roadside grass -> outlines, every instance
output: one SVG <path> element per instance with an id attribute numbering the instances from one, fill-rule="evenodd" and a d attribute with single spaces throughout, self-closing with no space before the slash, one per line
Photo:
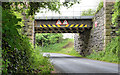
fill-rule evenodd
<path id="1" fill-rule="evenodd" d="M 90 59 L 103 61 L 108 62 L 114 63 L 118 64 L 118 55 L 116 55 L 112 53 L 107 54 L 103 51 L 99 52 L 95 52 L 92 54 L 88 56 L 85 57 L 89 59 Z"/>
<path id="2" fill-rule="evenodd" d="M 118 63 L 119 59 L 118 56 L 119 52 L 118 48 L 119 50 L 120 48 L 119 46 L 120 42 L 118 42 L 118 39 L 120 39 L 120 38 L 115 38 L 115 39 L 112 40 L 111 43 L 108 44 L 106 48 L 106 50 L 101 51 L 97 52 L 93 51 L 93 53 L 85 57 L 86 58 L 95 60 L 106 61 L 104 62 Z M 45 47 L 40 47 L 40 46 L 37 48 L 43 52 L 58 53 L 70 55 L 79 57 L 83 57 L 78 53 L 77 54 L 76 50 L 74 50 L 74 40 L 72 39 L 64 39 L 62 42 L 54 44 L 51 44 Z"/>
<path id="3" fill-rule="evenodd" d="M 120 51 L 119 50 L 120 48 L 119 44 L 120 46 L 120 37 L 115 37 L 117 38 L 112 39 L 110 43 L 108 43 L 105 50 L 98 52 L 93 51 L 93 53 L 92 54 L 87 56 L 87 58 L 93 59 L 96 60 L 104 61 L 108 62 L 117 63 L 120 61 L 118 53 L 119 55 Z"/>
<path id="4" fill-rule="evenodd" d="M 55 70 L 54 69 L 53 66 L 50 62 L 49 58 L 47 57 L 43 57 L 43 55 L 39 48 L 37 46 L 34 50 L 34 53 L 32 54 L 33 58 L 31 60 L 31 68 L 35 69 L 34 70 L 34 73 L 39 73 L 43 75 L 44 74 L 50 75 L 51 71 Z"/>
<path id="5" fill-rule="evenodd" d="M 58 53 L 65 54 L 73 56 L 81 57 L 81 55 L 80 54 L 75 51 L 77 50 L 74 50 L 74 39 L 64 39 L 62 42 L 54 44 L 51 44 L 45 47 L 40 47 L 39 45 L 39 49 L 43 51 L 41 52 L 47 52 L 54 53 Z"/>

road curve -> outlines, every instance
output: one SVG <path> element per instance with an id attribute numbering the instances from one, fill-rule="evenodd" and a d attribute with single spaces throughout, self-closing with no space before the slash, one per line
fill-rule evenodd
<path id="1" fill-rule="evenodd" d="M 57 73 L 118 73 L 118 64 L 111 63 L 100 61 L 88 59 L 84 58 L 76 57 L 68 55 L 56 53 L 44 53 L 43 56 L 45 56 L 49 55 L 52 63 L 57 71 Z"/>

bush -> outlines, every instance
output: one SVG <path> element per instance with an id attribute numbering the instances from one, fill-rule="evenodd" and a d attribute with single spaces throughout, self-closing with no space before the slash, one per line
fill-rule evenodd
<path id="1" fill-rule="evenodd" d="M 20 22 L 21 22 L 21 18 L 17 18 L 13 12 L 14 11 L 9 10 L 5 9 L 7 10 L 2 10 L 2 39 L 2 59 L 3 57 L 2 66 L 3 70 L 2 71 L 3 74 L 20 73 L 50 73 L 50 72 L 52 69 L 50 62 L 49 63 L 48 58 L 45 58 L 41 55 L 43 54 L 40 54 L 39 50 L 34 50 L 33 46 L 32 45 L 29 40 L 31 40 L 26 36 L 21 34 L 20 31 L 22 27 L 22 26 L 17 24 Z"/>
<path id="2" fill-rule="evenodd" d="M 51 72 L 52 70 L 53 72 L 53 67 L 49 60 L 49 58 L 45 57 L 43 57 L 42 51 L 41 53 L 39 46 L 38 48 L 37 46 L 32 55 L 32 58 L 30 58 L 31 62 L 31 68 L 33 69 L 34 73 L 45 74 L 50 74 Z"/>
<path id="3" fill-rule="evenodd" d="M 43 33 L 41 34 L 37 33 L 36 35 L 36 39 L 37 45 L 42 46 L 48 46 L 49 44 L 53 44 L 61 42 L 62 38 L 63 35 L 58 33 Z"/>
<path id="4" fill-rule="evenodd" d="M 31 44 L 29 43 L 29 39 L 25 36 L 21 35 L 18 30 L 22 27 L 19 25 L 17 25 L 19 21 L 20 23 L 21 19 L 19 19 L 9 10 L 3 10 L 2 13 L 3 13 L 2 16 L 2 23 L 3 21 L 2 28 L 2 48 L 3 64 L 3 73 L 9 73 L 22 72 L 26 72 L 26 71 L 30 65 L 29 62 L 30 61 L 29 58 L 31 55 L 31 51 L 32 53 L 33 48 L 31 48 Z"/>

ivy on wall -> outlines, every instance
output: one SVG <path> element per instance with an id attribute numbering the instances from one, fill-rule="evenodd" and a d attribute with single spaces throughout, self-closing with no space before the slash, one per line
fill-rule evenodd
<path id="1" fill-rule="evenodd" d="M 113 27 L 119 27 L 120 27 L 119 23 L 120 23 L 119 20 L 120 22 L 120 1 L 116 0 L 116 2 L 114 6 L 114 10 L 113 8 L 114 13 L 112 15 L 112 21 Z M 117 30 L 119 31 L 116 31 L 117 34 L 120 34 L 120 28 Z"/>

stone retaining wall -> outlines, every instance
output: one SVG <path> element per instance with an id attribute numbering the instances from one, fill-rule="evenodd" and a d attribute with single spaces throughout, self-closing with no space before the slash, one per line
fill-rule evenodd
<path id="1" fill-rule="evenodd" d="M 83 33 L 75 34 L 74 39 L 75 46 L 74 46 L 76 51 L 80 53 L 80 54 L 84 56 L 89 54 L 93 52 L 94 49 L 96 52 L 106 49 L 105 48 L 105 47 L 110 40 L 112 36 L 111 35 L 111 31 L 112 31 L 111 27 L 110 27 L 112 23 L 111 24 L 112 20 L 111 22 L 112 18 L 112 14 L 111 13 L 113 8 L 114 2 L 105 2 L 104 5 L 104 7 L 95 14 L 93 21 L 93 27 L 92 29 L 88 31 L 84 31 Z M 98 25 L 95 25 L 96 24 Z"/>
<path id="2" fill-rule="evenodd" d="M 90 54 L 92 51 L 93 50 L 100 51 L 98 50 L 103 50 L 104 46 L 103 48 L 104 42 L 104 11 L 103 13 L 104 9 L 103 7 L 101 10 L 96 13 L 94 18 L 93 21 L 93 28 L 92 29 L 88 31 L 84 31 L 83 33 L 75 34 L 74 38 L 75 42 L 74 40 L 75 46 L 74 46 L 76 50 L 76 51 L 80 53 L 82 55 Z M 95 23 L 97 23 L 97 26 L 95 26 Z"/>
<path id="3" fill-rule="evenodd" d="M 104 8 L 102 8 L 102 9 L 98 11 L 95 15 L 94 19 L 93 20 L 93 27 L 90 34 L 90 38 L 88 42 L 89 43 L 88 48 L 90 53 L 93 51 L 91 50 L 99 51 L 103 50 L 104 46 L 104 38 L 105 40 L 104 35 L 104 27 L 105 29 L 104 24 Z M 95 25 L 96 22 L 97 25 Z"/>

